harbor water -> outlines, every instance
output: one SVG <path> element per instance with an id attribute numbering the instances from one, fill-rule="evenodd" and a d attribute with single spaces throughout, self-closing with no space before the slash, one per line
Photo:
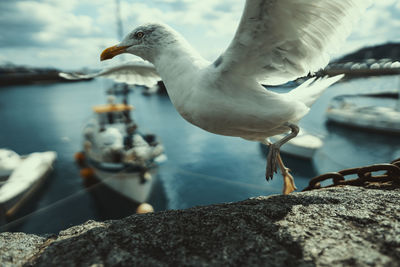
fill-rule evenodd
<path id="1" fill-rule="evenodd" d="M 82 130 L 85 123 L 92 115 L 92 106 L 106 102 L 106 90 L 111 86 L 111 82 L 103 79 L 86 82 L 4 87 L 0 89 L 0 147 L 11 149 L 22 155 L 34 152 L 52 150 L 58 152 L 58 159 L 49 178 L 40 190 L 12 219 L 2 230 L 40 234 L 47 233 L 56 233 L 65 228 L 82 223 L 88 220 L 102 220 L 122 218 L 135 212 L 135 206 L 100 184 L 85 186 L 74 160 L 74 154 L 81 150 Z M 279 172 L 269 183 L 265 179 L 266 150 L 260 144 L 233 137 L 218 136 L 204 131 L 190 124 L 180 117 L 166 95 L 143 95 L 140 88 L 129 95 L 129 102 L 136 107 L 133 116 L 142 132 L 156 134 L 164 145 L 168 160 L 159 167 L 155 186 L 148 201 L 158 211 L 170 209 L 182 209 L 200 205 L 237 201 L 262 195 L 277 194 L 281 192 L 283 183 Z M 310 113 L 302 121 L 300 125 L 310 133 L 323 137 L 324 145 L 310 161 L 283 155 L 283 159 L 292 172 L 299 190 L 307 186 L 309 179 L 321 173 L 370 164 L 388 162 L 400 157 L 400 142 L 398 136 L 364 131 L 326 123 L 325 112 L 330 100 L 336 95 L 392 91 L 399 89 L 398 77 L 388 76 L 352 80 L 339 83 L 329 88 L 314 105 Z M 396 100 L 377 99 L 375 105 L 396 106 Z M 274 90 L 284 92 L 288 88 L 274 88 Z"/>

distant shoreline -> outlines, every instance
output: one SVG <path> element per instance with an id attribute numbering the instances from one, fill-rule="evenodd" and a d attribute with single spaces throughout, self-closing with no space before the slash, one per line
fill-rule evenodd
<path id="1" fill-rule="evenodd" d="M 73 80 L 69 80 L 59 76 L 60 71 L 56 69 L 49 69 L 31 68 L 25 67 L 13 66 L 7 67 L 0 67 L 0 87 L 10 86 L 17 85 L 42 84 L 47 84 L 63 82 L 76 82 Z"/>

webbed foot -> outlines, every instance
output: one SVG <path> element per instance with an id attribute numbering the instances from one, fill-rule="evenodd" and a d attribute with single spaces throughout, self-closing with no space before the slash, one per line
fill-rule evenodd
<path id="1" fill-rule="evenodd" d="M 295 185 L 293 176 L 288 172 L 291 171 L 287 168 L 283 167 L 285 166 L 279 168 L 283 169 L 282 168 L 285 170 L 281 172 L 284 180 L 284 184 L 282 193 L 285 195 L 287 195 L 291 193 L 296 190 L 297 190 L 297 187 Z"/>

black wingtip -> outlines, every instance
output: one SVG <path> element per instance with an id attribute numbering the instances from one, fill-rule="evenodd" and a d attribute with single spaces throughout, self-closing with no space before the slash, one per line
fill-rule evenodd
<path id="1" fill-rule="evenodd" d="M 221 56 L 219 56 L 215 62 L 213 64 L 215 68 L 216 68 L 221 65 L 223 61 L 223 57 Z"/>

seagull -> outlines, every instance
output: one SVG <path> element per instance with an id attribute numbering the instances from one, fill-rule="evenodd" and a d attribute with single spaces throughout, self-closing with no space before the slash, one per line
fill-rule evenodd
<path id="1" fill-rule="evenodd" d="M 297 189 L 290 171 L 284 164 L 280 155 L 280 147 L 297 135 L 299 131 L 299 122 L 309 111 L 311 106 L 326 88 L 341 79 L 343 75 L 327 78 L 311 78 L 288 93 L 274 93 L 261 85 L 277 85 L 314 73 L 327 65 L 329 61 L 329 53 L 338 48 L 349 34 L 352 26 L 369 4 L 368 0 L 246 0 L 244 10 L 237 30 L 228 48 L 213 62 L 206 60 L 176 31 L 167 25 L 159 23 L 148 23 L 135 28 L 118 44 L 104 50 L 99 58 L 103 61 L 111 59 L 120 54 L 127 53 L 135 55 L 143 59 L 143 63 L 133 63 L 129 66 L 121 66 L 90 76 L 109 76 L 120 77 L 124 74 L 145 84 L 155 82 L 159 77 L 163 80 L 172 103 L 182 117 L 192 124 L 212 133 L 227 136 L 239 137 L 252 141 L 262 142 L 269 147 L 266 171 L 266 180 L 272 179 L 279 166 L 284 181 L 283 194 L 288 194 Z M 270 143 L 268 137 L 286 133 L 285 137 L 274 143 Z"/>

